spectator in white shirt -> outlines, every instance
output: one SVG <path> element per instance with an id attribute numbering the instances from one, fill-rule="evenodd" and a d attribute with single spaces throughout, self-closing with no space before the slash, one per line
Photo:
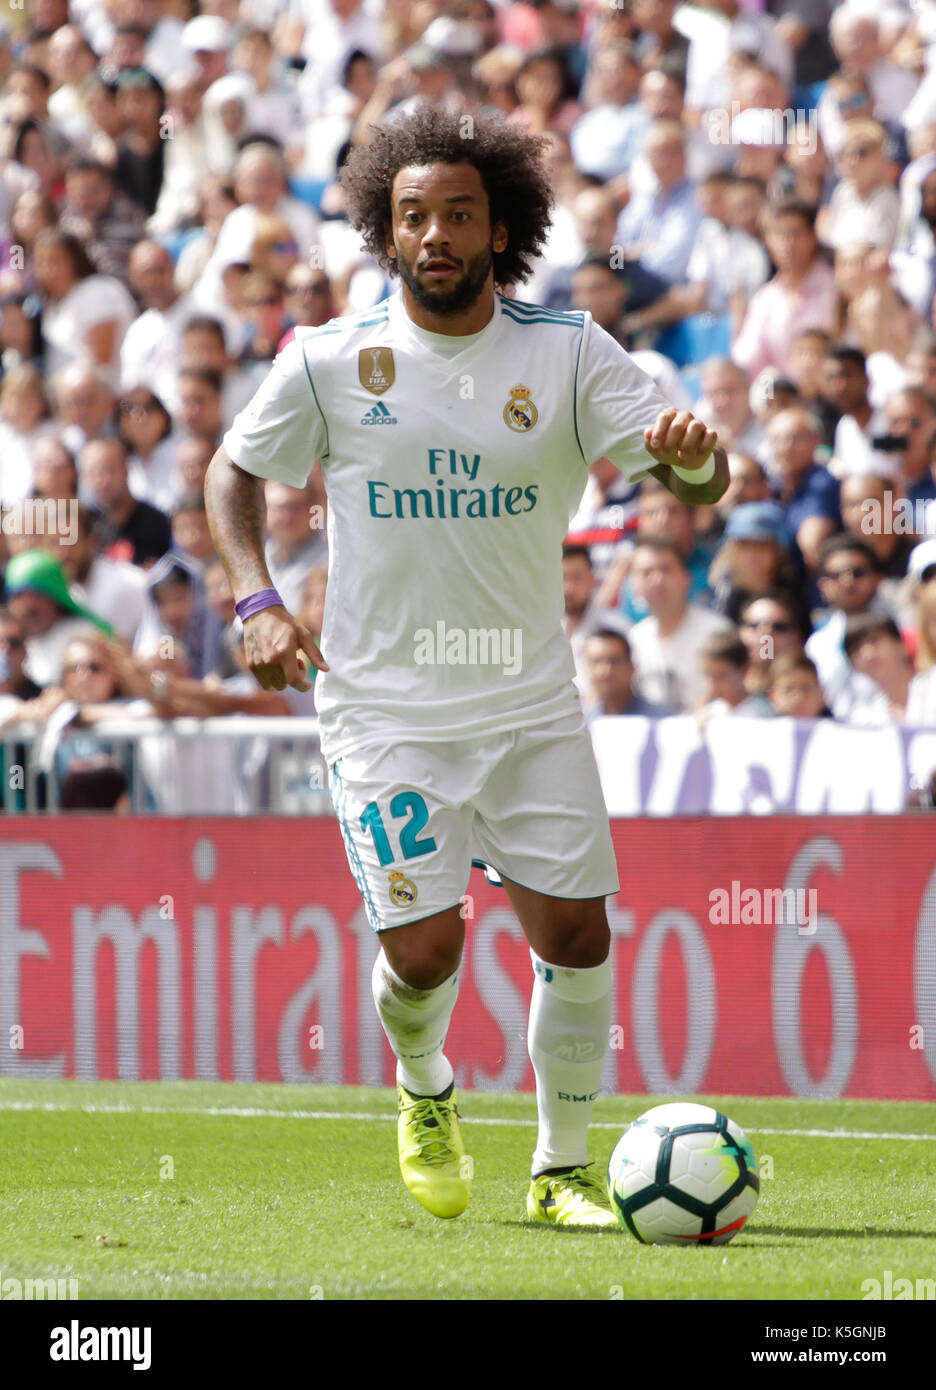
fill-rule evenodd
<path id="1" fill-rule="evenodd" d="M 129 293 L 115 277 L 96 274 L 82 244 L 76 237 L 49 227 L 37 235 L 35 245 L 35 271 L 38 284 L 46 297 L 43 322 L 47 370 L 54 372 L 71 363 L 84 363 L 99 367 L 115 385 L 118 377 L 120 349 L 127 329 L 136 316 L 136 307 Z"/>
<path id="2" fill-rule="evenodd" d="M 32 364 L 23 364 L 5 373 L 0 384 L 0 502 L 9 503 L 27 496 L 32 492 L 34 476 L 34 450 L 38 440 L 55 432 L 58 426 L 52 419 L 41 372 Z"/>
<path id="3" fill-rule="evenodd" d="M 723 616 L 687 601 L 690 576 L 678 543 L 666 537 L 639 535 L 634 548 L 630 577 L 635 594 L 649 609 L 649 616 L 636 623 L 629 635 L 638 678 L 639 693 L 655 703 L 669 706 L 678 711 L 690 711 L 698 705 L 704 692 L 704 679 L 699 659 L 699 652 L 705 640 L 716 632 L 731 630 L 731 625 Z"/>
<path id="4" fill-rule="evenodd" d="M 144 613 L 146 582 L 144 570 L 132 564 L 100 554 L 100 546 L 89 509 L 80 503 L 77 508 L 77 534 L 74 539 L 61 537 L 56 553 L 68 579 L 72 598 L 104 619 L 124 640 L 132 642 Z"/>
<path id="5" fill-rule="evenodd" d="M 848 659 L 854 669 L 873 684 L 870 692 L 853 703 L 844 716 L 849 723 L 878 727 L 895 722 L 905 722 L 909 694 L 913 672 L 908 651 L 895 622 L 889 615 L 870 611 L 850 616 L 846 623 L 843 642 Z"/>
<path id="6" fill-rule="evenodd" d="M 174 278 L 174 266 L 168 251 L 156 241 L 146 240 L 138 244 L 130 255 L 129 274 L 131 287 L 143 306 L 143 311 L 128 328 L 122 344 L 120 362 L 120 385 L 124 393 L 142 384 L 151 389 L 173 414 L 179 409 L 179 399 L 177 375 L 182 334 L 185 324 L 194 312 L 188 297 L 177 290 Z"/>
<path id="7" fill-rule="evenodd" d="M 271 37 L 263 28 L 253 28 L 246 32 L 235 47 L 231 63 L 233 70 L 246 72 L 254 80 L 255 90 L 247 102 L 247 123 L 250 133 L 272 137 L 286 151 L 291 163 L 297 162 L 303 151 L 304 125 L 298 94 L 294 86 L 277 76 L 274 67 L 275 54 Z"/>
<path id="8" fill-rule="evenodd" d="M 893 166 L 885 150 L 886 132 L 878 122 L 866 119 L 849 122 L 844 130 L 842 151 L 836 163 L 840 177 L 827 206 L 821 209 L 817 217 L 816 229 L 821 242 L 835 249 L 857 243 L 881 247 L 891 247 L 896 239 L 900 212 L 900 200 L 892 178 Z"/>

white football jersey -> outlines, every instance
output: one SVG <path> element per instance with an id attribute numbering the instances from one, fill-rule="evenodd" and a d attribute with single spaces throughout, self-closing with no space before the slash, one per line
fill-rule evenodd
<path id="1" fill-rule="evenodd" d="M 594 461 L 607 455 L 629 480 L 639 479 L 655 464 L 644 448 L 643 431 L 668 404 L 652 381 L 586 312 L 559 312 L 496 295 L 494 314 L 482 332 L 459 339 L 429 333 L 410 322 L 399 291 L 366 312 L 298 333 L 275 361 L 268 377 L 223 439 L 227 453 L 240 468 L 300 488 L 319 457 L 328 497 L 329 574 L 321 648 L 331 668 L 315 682 L 323 746 L 328 761 L 366 745 L 500 732 L 558 718 L 579 706 L 569 642 L 564 634 L 561 547 Z"/>

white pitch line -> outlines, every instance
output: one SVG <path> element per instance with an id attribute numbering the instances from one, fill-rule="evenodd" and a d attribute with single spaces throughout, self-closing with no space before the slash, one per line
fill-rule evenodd
<path id="1" fill-rule="evenodd" d="M 46 1103 L 29 1101 L 5 1101 L 0 1098 L 0 1111 L 29 1112 L 56 1112 L 117 1115 L 130 1114 L 342 1121 L 349 1120 L 396 1123 L 396 1114 L 365 1112 L 337 1112 L 236 1107 L 170 1107 L 91 1104 Z M 936 1133 L 890 1132 L 762 1127 L 747 1124 L 746 1129 L 751 1133 L 788 1137 L 809 1137 L 839 1139 L 894 1140 L 936 1142 Z M 532 1127 L 537 1122 L 531 1118 L 473 1117 L 463 1117 L 465 1124 L 495 1127 Z M 621 1131 L 624 1122 L 599 1122 L 590 1124 L 592 1129 Z"/>

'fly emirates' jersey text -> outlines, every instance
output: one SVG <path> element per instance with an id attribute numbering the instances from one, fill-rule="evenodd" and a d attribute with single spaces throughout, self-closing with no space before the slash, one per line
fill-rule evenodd
<path id="1" fill-rule="evenodd" d="M 232 462 L 250 474 L 302 488 L 316 459 L 321 459 L 328 500 L 329 573 L 321 647 L 331 669 L 316 678 L 316 700 L 327 761 L 368 745 L 490 734 L 554 720 L 579 708 L 570 647 L 562 628 L 561 546 L 595 460 L 608 456 L 627 479 L 637 481 L 653 466 L 642 433 L 670 403 L 588 312 L 559 312 L 496 295 L 493 318 L 480 333 L 461 338 L 425 332 L 408 319 L 399 291 L 366 312 L 315 328 L 300 328 L 223 440 Z"/>

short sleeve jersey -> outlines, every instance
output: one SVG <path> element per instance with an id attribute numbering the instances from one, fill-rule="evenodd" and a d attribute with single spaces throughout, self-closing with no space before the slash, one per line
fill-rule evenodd
<path id="1" fill-rule="evenodd" d="M 391 741 L 462 738 L 547 722 L 577 708 L 572 657 L 562 626 L 561 546 L 595 460 L 607 455 L 627 479 L 638 480 L 655 464 L 644 448 L 643 432 L 669 404 L 652 381 L 586 312 L 560 312 L 496 295 L 494 315 L 481 332 L 456 341 L 415 328 L 398 292 L 364 313 L 304 330 L 280 353 L 265 381 L 223 439 L 232 462 L 257 477 L 303 486 L 316 459 L 321 459 L 328 500 L 329 573 L 321 648 L 331 668 L 316 683 L 323 747 L 329 762 L 354 749 Z"/>

